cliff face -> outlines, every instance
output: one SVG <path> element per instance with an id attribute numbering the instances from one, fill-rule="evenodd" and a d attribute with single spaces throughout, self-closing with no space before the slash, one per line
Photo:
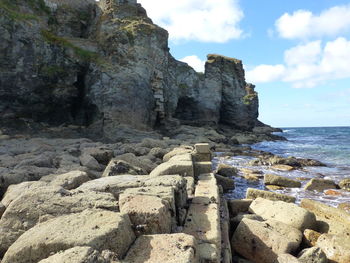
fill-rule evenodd
<path id="1" fill-rule="evenodd" d="M 224 124 L 244 130 L 251 130 L 257 122 L 258 112 L 258 99 L 253 85 L 246 83 L 241 61 L 217 55 L 208 55 L 204 74 L 197 73 L 185 63 L 175 60 L 169 52 L 167 31 L 153 24 L 142 7 L 134 1 L 102 0 L 97 3 L 93 0 L 29 0 L 0 0 L 0 119 L 31 118 L 38 122 L 46 122 L 56 125 L 67 123 L 89 126 L 93 130 L 111 138 L 121 124 L 127 125 L 133 128 L 145 130 L 161 125 L 165 126 L 179 122 L 194 125 L 213 125 Z"/>

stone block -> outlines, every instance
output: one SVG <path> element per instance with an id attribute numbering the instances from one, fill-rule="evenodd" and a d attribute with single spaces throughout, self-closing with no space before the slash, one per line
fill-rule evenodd
<path id="1" fill-rule="evenodd" d="M 240 213 L 244 213 L 248 212 L 249 207 L 251 204 L 253 200 L 251 199 L 238 199 L 236 200 L 228 200 L 228 207 L 230 215 L 230 217 L 234 217 Z"/>
<path id="2" fill-rule="evenodd" d="M 316 244 L 326 255 L 330 262 L 343 263 L 349 263 L 350 261 L 350 237 L 345 235 L 340 235 L 322 234 L 319 238 Z"/>
<path id="3" fill-rule="evenodd" d="M 284 187 L 297 188 L 301 187 L 301 182 L 290 179 L 285 177 L 272 174 L 265 174 L 264 177 L 264 183 L 267 185 L 273 185 L 280 186 Z"/>
<path id="4" fill-rule="evenodd" d="M 157 234 L 170 233 L 172 225 L 171 218 L 169 203 L 164 201 L 160 198 L 155 196 L 139 195 L 135 195 L 133 196 L 129 196 L 123 199 L 122 204 L 120 204 L 120 211 L 125 214 L 128 214 L 134 230 L 136 235 L 149 234 Z"/>
<path id="5" fill-rule="evenodd" d="M 237 253 L 254 262 L 265 263 L 269 263 L 274 262 L 277 258 L 278 254 L 291 253 L 297 250 L 302 240 L 302 234 L 299 230 L 280 222 L 273 220 L 269 220 L 262 222 L 245 218 L 244 218 L 238 226 L 231 240 L 232 247 Z"/>
<path id="6" fill-rule="evenodd" d="M 253 213 L 260 216 L 265 219 L 273 219 L 281 222 L 303 231 L 308 228 L 311 229 L 316 226 L 316 218 L 314 214 L 305 209 L 298 206 L 298 205 L 281 201 L 273 201 L 261 198 L 256 198 L 252 203 L 249 208 L 249 212 Z"/>
<path id="7" fill-rule="evenodd" d="M 199 263 L 197 254 L 198 252 L 197 243 L 194 237 L 190 235 L 180 233 L 178 234 L 148 235 L 144 235 L 139 237 L 132 246 L 128 252 L 123 262 L 131 263 L 158 263 L 162 262 L 167 263 L 178 262 L 195 263 Z"/>
<path id="8" fill-rule="evenodd" d="M 204 174 L 211 173 L 212 171 L 212 162 L 195 162 L 194 165 L 195 170 L 195 174 L 197 177 L 202 174 Z"/>
<path id="9" fill-rule="evenodd" d="M 306 184 L 304 188 L 305 190 L 322 192 L 327 189 L 336 189 L 337 187 L 337 186 L 333 181 L 329 180 L 321 179 L 317 178 L 313 178 Z"/>
<path id="10" fill-rule="evenodd" d="M 202 153 L 207 154 L 205 153 L 210 153 L 210 145 L 207 143 L 197 143 L 199 144 L 195 144 L 195 149 L 197 153 Z"/>
<path id="11" fill-rule="evenodd" d="M 250 188 L 248 188 L 246 194 L 246 198 L 249 199 L 255 199 L 259 197 L 266 199 L 268 199 L 274 201 L 282 201 L 286 202 L 295 203 L 296 199 L 295 197 L 290 196 L 283 194 L 261 190 Z"/>
<path id="12" fill-rule="evenodd" d="M 213 174 L 205 174 L 201 176 L 200 176 L 196 186 L 195 193 L 194 197 L 192 201 L 193 204 L 209 204 L 214 203 L 219 204 L 220 200 L 219 190 L 217 184 L 216 185 L 216 180 Z"/>

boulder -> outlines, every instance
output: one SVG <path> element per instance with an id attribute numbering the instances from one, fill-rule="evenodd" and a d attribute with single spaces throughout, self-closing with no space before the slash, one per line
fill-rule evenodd
<path id="1" fill-rule="evenodd" d="M 322 192 L 327 189 L 336 189 L 337 187 L 337 186 L 333 181 L 329 180 L 321 179 L 317 178 L 313 178 L 305 185 L 304 189 L 307 190 L 311 191 L 316 190 L 314 191 Z"/>
<path id="2" fill-rule="evenodd" d="M 90 208 L 100 208 L 112 211 L 118 211 L 118 204 L 116 200 L 111 194 L 88 191 L 69 191 L 59 187 L 46 187 L 44 188 L 39 188 L 27 191 L 11 202 L 7 208 L 0 221 L 0 254 L 3 254 L 16 239 L 26 231 L 34 226 L 38 223 L 54 217 L 66 214 L 77 213 Z"/>
<path id="3" fill-rule="evenodd" d="M 345 190 L 350 191 L 350 178 L 346 178 L 344 179 L 339 182 L 339 186 L 340 188 Z"/>
<path id="4" fill-rule="evenodd" d="M 81 165 L 87 167 L 89 169 L 97 171 L 102 171 L 103 169 L 102 165 L 98 163 L 98 162 L 95 158 L 88 154 L 84 154 L 79 157 Z"/>
<path id="5" fill-rule="evenodd" d="M 91 155 L 91 156 L 97 160 L 100 164 L 107 165 L 112 158 L 114 157 L 114 153 L 113 150 L 106 148 L 102 146 L 103 147 L 95 147 L 87 148 L 83 149 L 83 153 Z"/>
<path id="6" fill-rule="evenodd" d="M 147 172 L 142 169 L 142 168 L 134 166 L 125 161 L 121 160 L 114 159 L 110 161 L 108 165 L 104 171 L 102 175 L 102 177 L 112 176 L 125 174 L 132 175 L 140 175 L 147 174 Z"/>
<path id="7" fill-rule="evenodd" d="M 177 234 L 148 235 L 139 236 L 135 242 L 129 250 L 123 262 L 142 263 L 151 263 L 162 262 L 167 263 L 176 262 L 199 263 L 198 259 L 198 255 L 197 244 L 196 240 L 193 236 L 180 233 Z"/>
<path id="8" fill-rule="evenodd" d="M 264 183 L 267 185 L 276 185 L 278 186 L 296 188 L 301 187 L 301 183 L 298 181 L 293 180 L 285 177 L 272 174 L 265 174 L 264 177 Z"/>
<path id="9" fill-rule="evenodd" d="M 129 215 L 130 220 L 137 235 L 148 234 L 163 234 L 171 232 L 172 224 L 169 203 L 156 196 L 142 195 L 128 195 L 124 197 L 122 193 L 120 200 L 120 211 L 125 214 Z"/>
<path id="10" fill-rule="evenodd" d="M 291 226 L 302 231 L 308 228 L 313 229 L 316 223 L 316 219 L 315 215 L 307 210 L 302 208 L 295 204 L 279 201 L 273 201 L 261 198 L 256 198 L 252 203 L 249 208 L 249 212 L 256 214 L 260 216 L 265 219 L 273 219 L 281 222 Z"/>
<path id="11" fill-rule="evenodd" d="M 90 247 L 84 246 L 86 247 L 78 246 L 65 250 L 66 251 L 61 251 L 49 257 L 38 262 L 39 263 L 111 263 L 111 261 L 103 257 L 100 252 Z"/>
<path id="12" fill-rule="evenodd" d="M 275 164 L 277 165 L 272 165 L 271 168 L 278 171 L 291 171 L 295 169 L 295 168 L 289 165 Z"/>
<path id="13" fill-rule="evenodd" d="M 258 221 L 245 218 L 241 221 L 233 235 L 231 242 L 232 247 L 237 253 L 254 262 L 259 263 L 270 263 L 277 260 L 278 254 L 287 253 L 291 253 L 297 250 L 302 240 L 302 234 L 299 230 L 280 222 L 273 220 L 267 220 L 263 222 Z"/>
<path id="14" fill-rule="evenodd" d="M 342 263 L 346 263 L 350 262 L 350 239 L 349 235 L 340 235 L 322 234 L 319 238 L 317 242 L 317 246 L 320 247 L 327 257 L 331 262 Z"/>
<path id="15" fill-rule="evenodd" d="M 300 252 L 298 256 L 298 261 L 301 263 L 328 263 L 328 260 L 325 253 L 323 252 L 321 248 L 317 247 L 313 247 L 311 248 L 305 249 Z"/>
<path id="16" fill-rule="evenodd" d="M 136 156 L 132 153 L 128 153 L 124 154 L 115 156 L 114 160 L 121 160 L 125 161 L 131 165 L 142 169 L 147 172 L 147 174 L 151 172 L 156 166 L 157 165 L 153 163 L 148 159 L 144 157 L 138 157 Z"/>
<path id="17" fill-rule="evenodd" d="M 248 188 L 246 194 L 246 198 L 249 199 L 255 199 L 259 197 L 266 199 L 268 199 L 274 201 L 282 201 L 286 202 L 293 203 L 297 200 L 295 199 L 297 198 L 283 194 L 256 189 L 250 188 Z"/>
<path id="18" fill-rule="evenodd" d="M 199 143 L 195 144 L 195 150 L 197 153 L 204 154 L 210 153 L 210 145 L 207 143 Z"/>
<path id="19" fill-rule="evenodd" d="M 175 148 L 171 151 L 167 153 L 163 156 L 163 161 L 165 162 L 169 161 L 172 157 L 177 155 L 188 154 L 192 152 L 193 151 L 193 147 L 191 146 L 182 146 L 184 147 L 179 147 Z"/>
<path id="20" fill-rule="evenodd" d="M 96 209 L 88 209 L 82 212 L 74 214 L 61 216 L 37 225 L 29 230 L 19 237 L 15 243 L 13 243 L 4 256 L 2 263 L 20 263 L 37 262 L 48 257 L 57 252 L 78 246 L 88 246 L 99 251 L 110 250 L 116 254 L 117 258 L 121 259 L 125 254 L 130 246 L 135 240 L 135 236 L 132 230 L 130 221 L 127 215 L 114 212 Z"/>
<path id="21" fill-rule="evenodd" d="M 185 177 L 186 176 L 194 176 L 194 169 L 191 154 L 185 154 L 181 155 L 177 155 L 173 156 L 170 160 L 157 166 L 150 174 L 151 177 L 154 177 L 168 175 L 172 175 L 177 174 Z"/>
<path id="22" fill-rule="evenodd" d="M 54 174 L 42 177 L 40 180 L 41 182 L 45 182 L 53 186 L 59 186 L 68 190 L 74 189 L 78 187 L 82 184 L 90 180 L 90 178 L 86 172 L 80 171 L 73 171 L 63 174 Z"/>
<path id="23" fill-rule="evenodd" d="M 223 163 L 220 163 L 217 168 L 216 173 L 222 176 L 227 177 L 231 177 L 236 176 L 238 172 L 237 168 L 234 167 Z"/>
<path id="24" fill-rule="evenodd" d="M 315 230 L 321 233 L 338 234 L 342 234 L 350 236 L 350 214 L 340 209 L 335 208 L 319 202 L 313 200 L 305 199 L 301 199 L 301 207 L 306 209 L 315 214 L 317 221 L 317 225 Z"/>
<path id="25" fill-rule="evenodd" d="M 235 184 L 233 179 L 231 178 L 226 177 L 216 174 L 215 177 L 217 181 L 217 184 L 221 186 L 222 187 L 224 192 L 226 192 L 230 190 L 234 190 L 235 188 Z"/>
<path id="26" fill-rule="evenodd" d="M 21 195 L 28 191 L 38 188 L 44 187 L 47 186 L 47 183 L 35 181 L 31 181 L 29 182 L 23 182 L 18 184 L 10 185 L 7 189 L 7 190 L 1 202 L 7 207 L 11 204 L 10 203 Z"/>

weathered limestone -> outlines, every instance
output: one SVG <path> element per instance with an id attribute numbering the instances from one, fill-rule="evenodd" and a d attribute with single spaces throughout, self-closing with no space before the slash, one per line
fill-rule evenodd
<path id="1" fill-rule="evenodd" d="M 300 252 L 298 256 L 298 261 L 301 263 L 327 263 L 328 261 L 328 260 L 325 253 L 318 247 L 313 247 L 311 248 L 305 249 Z"/>
<path id="2" fill-rule="evenodd" d="M 0 254 L 4 253 L 13 242 L 26 231 L 37 224 L 51 218 L 66 214 L 77 213 L 92 208 L 100 208 L 112 211 L 118 211 L 118 204 L 116 200 L 111 194 L 88 191 L 77 191 L 75 190 L 69 191 L 59 187 L 46 187 L 44 188 L 34 189 L 26 192 L 10 203 L 0 221 Z"/>
<path id="3" fill-rule="evenodd" d="M 155 196 L 139 195 L 134 195 L 125 197 L 120 204 L 120 210 L 121 212 L 129 215 L 130 220 L 133 225 L 137 235 L 144 234 L 157 234 L 170 233 L 172 225 L 171 218 L 169 203 L 165 202 L 160 198 Z"/>
<path id="4" fill-rule="evenodd" d="M 295 168 L 289 165 L 275 164 L 277 165 L 272 165 L 271 168 L 278 171 L 291 171 L 295 169 Z"/>
<path id="5" fill-rule="evenodd" d="M 196 144 L 195 145 L 195 151 L 198 153 L 202 154 L 206 154 L 210 153 L 210 145 L 207 143 L 198 143 Z"/>
<path id="6" fill-rule="evenodd" d="M 342 180 L 339 182 L 339 187 L 345 190 L 350 191 L 350 178 L 346 178 Z"/>
<path id="7" fill-rule="evenodd" d="M 303 199 L 300 206 L 306 209 L 315 214 L 317 221 L 317 230 L 322 233 L 337 234 L 342 234 L 350 236 L 350 214 L 340 209 L 335 208 L 319 202 L 307 199 Z"/>
<path id="8" fill-rule="evenodd" d="M 274 185 L 286 187 L 290 187 L 292 188 L 297 187 L 295 188 L 301 187 L 301 183 L 297 181 L 285 177 L 272 174 L 265 174 L 264 177 L 264 183 L 267 185 Z"/>
<path id="9" fill-rule="evenodd" d="M 220 196 L 219 191 L 214 174 L 210 173 L 208 174 L 203 174 L 199 176 L 196 188 L 194 197 L 192 201 L 192 204 L 209 204 L 213 203 L 218 204 L 220 203 Z"/>
<path id="10" fill-rule="evenodd" d="M 209 162 L 195 162 L 194 164 L 194 168 L 195 176 L 197 176 L 197 177 L 202 174 L 211 173 L 212 171 L 212 164 L 209 160 Z"/>
<path id="11" fill-rule="evenodd" d="M 315 215 L 307 210 L 302 208 L 295 204 L 279 201 L 273 201 L 261 198 L 256 198 L 252 203 L 249 208 L 249 212 L 254 213 L 260 216 L 265 219 L 273 219 L 281 222 L 291 226 L 302 231 L 308 228 L 314 228 L 316 223 L 316 219 Z"/>
<path id="12" fill-rule="evenodd" d="M 154 169 L 150 174 L 151 177 L 161 176 L 166 175 L 177 174 L 185 177 L 186 176 L 194 176 L 194 169 L 191 154 L 185 154 L 181 155 L 176 155 L 171 158 L 166 162 L 161 164 Z"/>
<path id="13" fill-rule="evenodd" d="M 251 204 L 253 200 L 249 199 L 242 199 L 238 200 L 229 200 L 228 203 L 228 207 L 230 214 L 231 217 L 234 217 L 240 213 L 244 213 L 248 212 L 249 207 Z"/>
<path id="14" fill-rule="evenodd" d="M 195 263 L 199 263 L 198 258 L 198 252 L 197 243 L 194 237 L 190 235 L 180 233 L 178 234 L 148 235 L 140 236 L 132 246 L 128 252 L 124 260 L 125 262 L 140 263 L 157 263 L 162 262 L 167 263 L 178 262 Z"/>
<path id="15" fill-rule="evenodd" d="M 235 188 L 235 184 L 233 179 L 231 178 L 226 177 L 216 174 L 215 177 L 217 181 L 218 185 L 220 185 L 222 187 L 224 192 L 231 190 L 233 190 Z"/>
<path id="16" fill-rule="evenodd" d="M 142 175 L 148 173 L 142 169 L 142 168 L 134 166 L 123 160 L 115 159 L 114 159 L 110 161 L 108 165 L 104 171 L 102 175 L 102 177 L 113 176 L 125 174 L 132 175 Z"/>
<path id="17" fill-rule="evenodd" d="M 97 171 L 102 171 L 103 169 L 103 167 L 98 162 L 95 158 L 88 154 L 84 154 L 79 157 L 81 165 L 87 167 L 89 169 Z"/>
<path id="18" fill-rule="evenodd" d="M 74 189 L 78 187 L 82 184 L 90 180 L 90 178 L 86 172 L 80 171 L 72 171 L 67 173 L 63 174 L 56 175 L 56 174 L 45 176 L 40 179 L 40 181 L 48 183 L 49 185 L 58 186 L 59 186 L 68 190 Z"/>
<path id="19" fill-rule="evenodd" d="M 6 208 L 0 201 L 0 220 L 2 216 L 6 209 Z"/>
<path id="20" fill-rule="evenodd" d="M 238 171 L 237 168 L 234 167 L 226 164 L 220 163 L 217 168 L 216 173 L 222 176 L 229 177 L 231 177 L 236 176 Z"/>
<path id="21" fill-rule="evenodd" d="M 192 152 L 193 151 L 193 147 L 189 146 L 185 146 L 187 147 L 181 147 L 175 148 L 171 151 L 163 156 L 163 161 L 165 162 L 169 161 L 172 157 L 177 155 L 188 154 Z"/>
<path id="22" fill-rule="evenodd" d="M 337 186 L 333 181 L 329 180 L 321 179 L 317 178 L 313 178 L 305 185 L 304 189 L 306 190 L 313 191 L 313 190 L 321 192 L 327 189 L 336 189 L 337 187 Z"/>
<path id="23" fill-rule="evenodd" d="M 317 242 L 317 246 L 320 247 L 330 261 L 340 263 L 346 263 L 350 262 L 350 237 L 345 235 L 338 235 L 322 234 L 319 238 Z"/>
<path id="24" fill-rule="evenodd" d="M 110 263 L 110 260 L 106 259 L 107 258 L 102 257 L 100 252 L 90 247 L 86 247 L 78 246 L 80 247 L 75 247 L 65 250 L 66 251 L 61 251 L 47 258 L 42 260 L 37 263 Z"/>
<path id="25" fill-rule="evenodd" d="M 294 203 L 296 199 L 294 197 L 286 195 L 273 192 L 266 191 L 257 189 L 249 188 L 248 187 L 246 194 L 246 198 L 249 199 L 255 199 L 259 197 L 266 199 L 268 199 L 274 201 L 282 201 L 292 203 Z"/>
<path id="26" fill-rule="evenodd" d="M 254 262 L 259 263 L 270 263 L 277 259 L 277 254 L 290 253 L 296 250 L 299 246 L 302 239 L 302 235 L 300 231 L 283 223 L 273 220 L 269 220 L 262 222 L 244 218 L 238 226 L 231 240 L 232 247 L 237 253 Z"/>
<path id="27" fill-rule="evenodd" d="M 20 263 L 37 262 L 50 256 L 51 254 L 77 246 L 88 246 L 100 251 L 108 249 L 115 253 L 120 260 L 123 257 L 135 238 L 128 216 L 113 212 L 101 210 L 92 210 L 88 209 L 81 213 L 62 216 L 37 225 L 26 232 L 10 247 L 3 258 L 2 263 Z"/>
<path id="28" fill-rule="evenodd" d="M 303 243 L 307 246 L 309 247 L 316 246 L 317 241 L 321 234 L 321 233 L 318 232 L 310 229 L 305 229 L 303 233 Z"/>

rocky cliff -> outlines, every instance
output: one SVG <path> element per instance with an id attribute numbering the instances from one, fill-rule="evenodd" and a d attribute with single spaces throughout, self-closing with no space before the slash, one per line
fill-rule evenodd
<path id="1" fill-rule="evenodd" d="M 7 120 L 11 122 L 24 118 L 53 125 L 72 124 L 89 127 L 94 133 L 113 139 L 120 126 L 124 125 L 141 130 L 151 130 L 156 127 L 172 127 L 181 123 L 198 126 L 209 125 L 216 127 L 222 123 L 236 129 L 252 130 L 258 122 L 258 98 L 253 85 L 246 83 L 242 61 L 218 55 L 208 55 L 204 74 L 196 72 L 185 63 L 175 60 L 169 52 L 167 31 L 154 24 L 139 3 L 129 0 L 102 0 L 98 2 L 91 0 L 0 0 L 0 117 L 3 122 Z"/>

